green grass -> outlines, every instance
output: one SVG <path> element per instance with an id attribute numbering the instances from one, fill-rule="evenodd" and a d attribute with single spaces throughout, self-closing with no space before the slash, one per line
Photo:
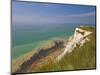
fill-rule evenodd
<path id="1" fill-rule="evenodd" d="M 48 64 L 46 64 L 42 67 L 32 71 L 37 72 L 49 71 L 53 71 L 68 70 L 72 70 L 87 69 L 95 69 L 96 67 L 96 63 L 95 59 L 96 55 L 95 56 L 96 52 L 96 45 L 95 38 L 96 40 L 95 35 L 95 28 L 93 27 L 80 27 L 83 29 L 88 30 L 93 32 L 94 33 L 90 36 L 88 37 L 92 40 L 90 41 L 85 43 L 84 46 L 83 46 L 79 48 L 78 47 L 73 50 L 72 53 L 66 54 L 59 62 L 53 63 L 55 62 L 51 62 Z"/>
<path id="2" fill-rule="evenodd" d="M 78 27 L 85 30 L 94 32 L 95 31 L 95 27 L 93 26 L 85 26 L 81 27 Z"/>

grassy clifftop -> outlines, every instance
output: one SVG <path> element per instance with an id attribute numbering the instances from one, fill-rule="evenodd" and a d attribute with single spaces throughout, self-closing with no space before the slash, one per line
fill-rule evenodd
<path id="1" fill-rule="evenodd" d="M 73 70 L 88 69 L 95 69 L 96 67 L 96 60 L 95 62 L 96 54 L 95 56 L 96 52 L 96 44 L 95 40 L 96 42 L 95 33 L 95 28 L 93 27 L 79 27 L 82 29 L 87 30 L 92 32 L 94 33 L 89 36 L 90 40 L 90 41 L 85 43 L 82 47 L 78 48 L 80 47 L 76 47 L 72 52 L 68 54 L 68 52 L 59 62 L 53 63 L 55 62 L 51 62 L 48 64 L 46 64 L 42 67 L 35 70 L 31 70 L 34 72 L 52 71 L 68 70 Z"/>

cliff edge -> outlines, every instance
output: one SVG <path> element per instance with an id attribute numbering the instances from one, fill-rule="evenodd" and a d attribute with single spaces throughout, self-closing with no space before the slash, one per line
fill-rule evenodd
<path id="1" fill-rule="evenodd" d="M 76 28 L 73 36 L 70 37 L 66 45 L 65 49 L 62 53 L 62 54 L 57 57 L 58 62 L 60 60 L 61 60 L 62 57 L 67 53 L 73 52 L 72 51 L 73 49 L 78 46 L 80 47 L 84 45 L 85 42 L 90 41 L 89 37 L 87 37 L 93 33 L 90 31 L 85 30 L 80 28 Z"/>

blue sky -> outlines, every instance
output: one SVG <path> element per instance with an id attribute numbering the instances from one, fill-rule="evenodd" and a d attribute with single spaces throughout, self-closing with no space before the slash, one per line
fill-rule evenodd
<path id="1" fill-rule="evenodd" d="M 47 24 L 54 24 L 59 23 L 59 24 L 63 23 L 72 24 L 95 24 L 95 6 L 82 6 L 78 5 L 64 4 L 55 4 L 39 3 L 23 2 L 19 2 L 13 1 L 12 4 L 12 23 L 15 25 L 36 25 L 40 24 L 38 25 L 42 24 L 40 25 Z"/>

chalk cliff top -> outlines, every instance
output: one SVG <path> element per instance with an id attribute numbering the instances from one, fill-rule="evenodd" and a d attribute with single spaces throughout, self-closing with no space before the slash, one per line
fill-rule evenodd
<path id="1" fill-rule="evenodd" d="M 87 37 L 93 32 L 89 31 L 85 30 L 86 29 L 76 28 L 74 33 L 72 37 L 70 37 L 66 45 L 65 49 L 61 55 L 59 55 L 57 59 L 58 61 L 61 60 L 62 56 L 63 58 L 65 54 L 68 53 L 72 52 L 75 47 L 77 47 L 77 45 L 80 47 L 84 45 L 84 43 L 87 43 L 85 42 L 91 40 Z"/>

